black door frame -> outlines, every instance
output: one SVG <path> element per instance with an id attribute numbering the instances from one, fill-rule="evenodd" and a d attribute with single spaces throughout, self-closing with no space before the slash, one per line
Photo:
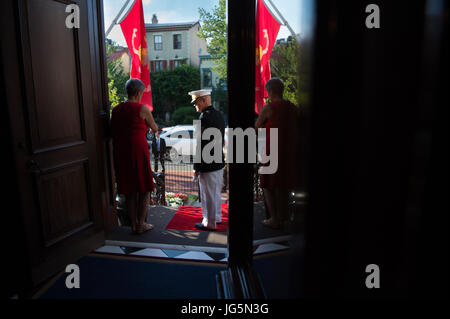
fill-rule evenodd
<path id="1" fill-rule="evenodd" d="M 245 163 L 240 164 L 234 163 L 229 163 L 229 219 L 228 242 L 229 255 L 228 260 L 228 269 L 219 273 L 217 277 L 218 292 L 220 298 L 260 298 L 264 296 L 258 277 L 252 266 L 253 250 L 253 165 L 247 157 Z M 245 1 L 237 0 L 228 0 L 228 71 L 229 127 L 246 129 L 254 127 L 255 118 L 254 107 L 255 65 L 255 37 L 256 29 L 255 22 L 256 2 L 252 0 Z"/>

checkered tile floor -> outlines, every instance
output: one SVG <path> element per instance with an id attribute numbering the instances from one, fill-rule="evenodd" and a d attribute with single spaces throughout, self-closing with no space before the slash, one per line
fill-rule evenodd
<path id="1" fill-rule="evenodd" d="M 142 248 L 105 245 L 94 251 L 97 253 L 124 255 L 158 258 L 167 258 L 213 262 L 219 262 L 226 263 L 228 258 L 226 253 L 214 252 L 192 251 L 187 250 L 171 249 L 149 248 Z M 285 241 L 286 242 L 272 243 L 266 243 L 253 246 L 253 255 L 259 255 L 289 249 L 289 243 Z"/>

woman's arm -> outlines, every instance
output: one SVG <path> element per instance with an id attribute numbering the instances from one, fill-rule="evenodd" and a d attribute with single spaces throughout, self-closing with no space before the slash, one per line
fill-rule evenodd
<path id="1" fill-rule="evenodd" d="M 146 121 L 147 126 L 151 128 L 152 132 L 154 132 L 154 133 L 158 132 L 158 127 L 154 120 L 152 113 L 150 111 L 147 106 L 143 105 L 140 111 L 140 117 Z"/>
<path id="2" fill-rule="evenodd" d="M 269 116 L 268 115 L 270 110 L 268 105 L 266 105 L 261 111 L 255 124 L 255 129 L 257 130 L 262 127 L 263 127 L 265 122 Z"/>

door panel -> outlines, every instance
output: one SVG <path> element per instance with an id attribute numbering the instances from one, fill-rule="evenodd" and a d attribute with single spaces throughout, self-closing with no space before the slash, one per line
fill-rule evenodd
<path id="1" fill-rule="evenodd" d="M 43 148 L 54 147 L 60 147 L 66 143 L 81 142 L 85 135 L 81 125 L 80 117 L 83 113 L 82 96 L 79 65 L 80 61 L 79 50 L 79 36 L 76 28 L 69 29 L 64 27 L 66 15 L 65 10 L 66 4 L 55 1 L 40 0 L 27 2 L 27 8 L 29 39 L 29 52 L 31 59 L 31 72 L 34 89 L 31 93 L 34 97 L 34 103 L 27 105 L 30 116 L 30 122 L 34 124 L 32 137 L 33 145 L 33 152 Z"/>
<path id="2" fill-rule="evenodd" d="M 104 243 L 101 182 L 103 169 L 98 159 L 103 148 L 97 127 L 101 126 L 98 111 L 102 93 L 95 89 L 103 87 L 94 72 L 100 72 L 98 43 L 98 26 L 88 22 L 89 18 L 97 14 L 97 0 L 64 1 L 60 0 L 22 0 L 17 2 L 19 53 L 17 72 L 22 73 L 22 78 L 11 86 L 17 85 L 24 100 L 20 103 L 9 105 L 10 111 L 14 109 L 15 117 L 11 123 L 15 141 L 18 174 L 22 205 L 22 216 L 27 236 L 28 250 L 31 269 L 32 284 L 36 285 L 85 254 Z M 66 5 L 76 3 L 80 9 L 80 28 L 67 29 L 65 22 L 67 16 Z"/>
<path id="3" fill-rule="evenodd" d="M 87 160 L 85 160 L 54 168 L 40 174 L 36 174 L 36 180 L 42 214 L 43 227 L 42 231 L 44 236 L 45 246 L 48 247 L 61 241 L 73 233 L 81 230 L 92 225 L 93 221 L 92 207 L 88 197 L 89 191 L 89 182 L 88 165 Z"/>

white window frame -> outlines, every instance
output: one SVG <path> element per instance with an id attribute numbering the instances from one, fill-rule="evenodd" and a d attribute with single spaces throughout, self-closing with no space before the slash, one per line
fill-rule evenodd
<path id="1" fill-rule="evenodd" d="M 157 51 L 162 51 L 163 49 L 163 36 L 161 35 L 153 35 L 154 45 L 154 50 Z M 158 37 L 162 40 L 160 42 L 156 42 L 156 38 Z M 160 49 L 157 48 L 157 44 L 160 44 Z"/>

